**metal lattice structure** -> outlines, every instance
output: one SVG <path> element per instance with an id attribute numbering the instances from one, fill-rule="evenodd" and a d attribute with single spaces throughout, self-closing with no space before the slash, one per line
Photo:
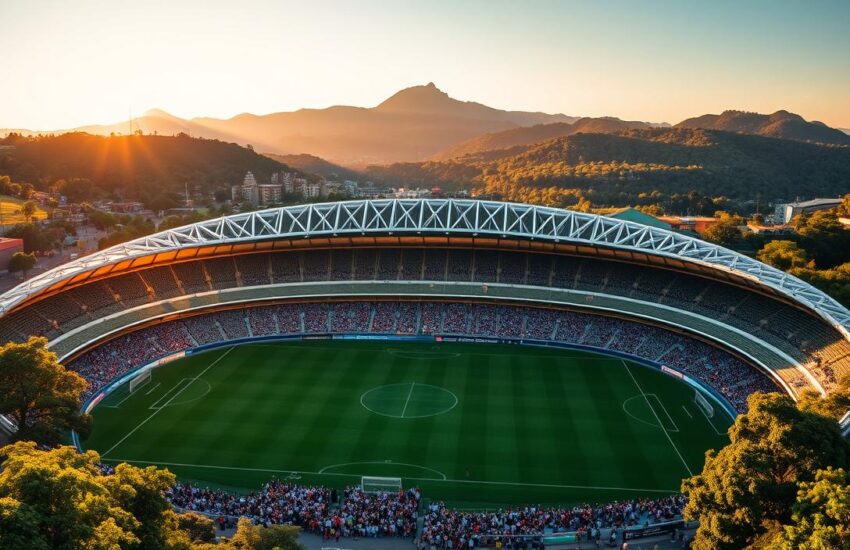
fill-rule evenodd
<path id="1" fill-rule="evenodd" d="M 850 311 L 819 290 L 795 277 L 731 250 L 685 235 L 632 222 L 586 213 L 522 204 L 486 201 L 447 199 L 387 199 L 338 202 L 284 207 L 222 217 L 168 230 L 121 244 L 65 264 L 31 279 L 0 296 L 0 314 L 7 312 L 24 299 L 49 287 L 57 282 L 100 267 L 139 257 L 190 247 L 247 242 L 269 239 L 293 239 L 322 236 L 431 234 L 513 238 L 604 247 L 667 257 L 703 265 L 743 276 L 781 293 L 816 313 L 850 338 Z"/>

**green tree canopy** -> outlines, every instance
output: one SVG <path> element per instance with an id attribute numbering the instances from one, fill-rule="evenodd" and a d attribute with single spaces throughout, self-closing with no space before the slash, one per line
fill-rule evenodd
<path id="1" fill-rule="evenodd" d="M 815 211 L 810 215 L 800 215 L 793 220 L 794 226 L 802 239 L 801 246 L 807 250 L 810 256 L 820 268 L 831 268 L 844 262 L 850 261 L 850 232 L 839 222 L 836 210 Z"/>
<path id="2" fill-rule="evenodd" d="M 68 179 L 59 179 L 52 186 L 54 191 L 65 197 L 70 203 L 79 203 L 93 200 L 99 197 L 102 193 L 89 179 L 81 178 L 72 178 Z"/>
<path id="3" fill-rule="evenodd" d="M 21 213 L 24 217 L 27 222 L 31 222 L 33 217 L 38 209 L 34 202 L 30 201 L 26 201 L 21 207 Z"/>
<path id="4" fill-rule="evenodd" d="M 769 265 L 785 271 L 797 267 L 814 267 L 808 260 L 806 251 L 800 248 L 796 242 L 788 240 L 775 240 L 767 243 L 757 254 L 757 259 Z"/>
<path id="5" fill-rule="evenodd" d="M 741 217 L 736 215 L 732 215 L 724 211 L 719 211 L 714 214 L 718 221 L 704 232 L 703 237 L 708 240 L 727 247 L 732 247 L 740 241 L 742 237 L 740 226 L 745 225 L 745 220 Z"/>
<path id="6" fill-rule="evenodd" d="M 274 525 L 265 528 L 252 524 L 247 518 L 242 518 L 238 521 L 236 534 L 227 541 L 224 550 L 236 549 L 255 550 L 303 550 L 304 546 L 297 541 L 300 528 L 295 526 L 281 525 Z"/>
<path id="7" fill-rule="evenodd" d="M 81 395 L 89 385 L 80 375 L 63 367 L 55 354 L 47 350 L 47 339 L 39 337 L 32 337 L 25 343 L 10 342 L 0 347 L 0 414 L 8 415 L 17 423 L 17 430 L 13 438 L 20 440 L 31 440 L 51 444 L 58 442 L 65 431 L 71 429 L 87 434 L 90 420 L 88 416 L 80 413 Z"/>
<path id="8" fill-rule="evenodd" d="M 796 502 L 793 504 L 792 524 L 785 527 L 777 537 L 771 547 L 784 550 L 803 550 L 846 549 L 850 548 L 850 475 L 843 469 L 829 469 L 816 471 L 814 482 L 801 482 Z"/>
<path id="9" fill-rule="evenodd" d="M 8 264 L 8 270 L 13 273 L 21 271 L 26 275 L 26 272 L 34 267 L 36 263 L 36 258 L 34 254 L 30 253 L 28 254 L 24 252 L 17 252 L 12 255 Z"/>
<path id="10" fill-rule="evenodd" d="M 699 520 L 700 524 L 694 542 L 694 548 L 718 550 L 745 548 L 777 522 L 787 524 L 791 519 L 791 506 L 795 501 L 798 483 L 813 480 L 816 470 L 831 467 L 847 467 L 850 447 L 840 433 L 837 422 L 821 415 L 799 409 L 789 397 L 774 393 L 769 394 L 755 393 L 748 398 L 749 412 L 738 417 L 729 431 L 730 443 L 718 452 L 706 452 L 706 462 L 702 472 L 683 482 L 682 491 L 690 498 L 683 514 L 690 520 Z"/>
<path id="11" fill-rule="evenodd" d="M 24 249 L 27 252 L 44 251 L 53 248 L 55 241 L 55 236 L 49 232 L 44 230 L 39 224 L 27 223 L 25 224 L 16 224 L 13 228 L 6 232 L 5 237 L 18 238 L 23 239 Z"/>
<path id="12" fill-rule="evenodd" d="M 100 455 L 92 451 L 80 453 L 72 446 L 61 446 L 47 451 L 39 450 L 34 442 L 19 442 L 0 449 L 0 550 L 9 550 L 25 548 L 37 550 L 117 549 L 148 550 L 189 550 L 191 546 L 188 534 L 180 529 L 181 521 L 166 502 L 162 492 L 174 484 L 174 474 L 153 467 L 139 468 L 126 464 L 118 464 L 113 475 L 103 475 L 99 468 Z"/>

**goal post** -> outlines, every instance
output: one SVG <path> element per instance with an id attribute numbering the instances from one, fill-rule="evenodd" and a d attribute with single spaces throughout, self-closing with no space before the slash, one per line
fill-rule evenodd
<path id="1" fill-rule="evenodd" d="M 698 408 L 709 418 L 713 418 L 714 414 L 714 406 L 710 402 L 699 390 L 695 390 L 694 401 Z"/>
<path id="2" fill-rule="evenodd" d="M 361 476 L 361 489 L 366 493 L 392 492 L 395 493 L 399 492 L 402 488 L 402 482 L 401 478 L 395 477 L 387 477 Z"/>
<path id="3" fill-rule="evenodd" d="M 133 393 L 139 388 L 143 386 L 151 380 L 152 376 L 152 369 L 147 368 L 142 372 L 140 373 L 131 380 L 129 384 L 129 393 Z"/>

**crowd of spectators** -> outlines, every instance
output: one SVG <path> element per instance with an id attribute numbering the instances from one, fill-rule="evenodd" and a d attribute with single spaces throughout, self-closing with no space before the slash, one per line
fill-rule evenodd
<path id="1" fill-rule="evenodd" d="M 472 512 L 448 508 L 441 502 L 431 503 L 425 511 L 423 529 L 420 537 L 426 548 L 443 549 L 471 548 L 492 545 L 498 540 L 505 542 L 518 538 L 537 537 L 554 533 L 574 532 L 579 539 L 598 540 L 602 529 L 620 529 L 668 521 L 681 516 L 686 500 L 681 494 L 657 499 L 641 499 L 615 502 L 599 505 L 584 505 L 571 508 L 553 508 L 530 506 L 494 511 Z"/>
<path id="2" fill-rule="evenodd" d="M 166 498 L 177 510 L 198 512 L 212 517 L 221 528 L 231 527 L 239 517 L 247 517 L 256 523 L 264 525 L 281 524 L 298 525 L 306 531 L 321 535 L 326 539 L 342 537 L 413 537 L 416 531 L 420 492 L 415 488 L 406 491 L 366 493 L 359 487 L 346 488 L 340 500 L 336 490 L 318 486 L 301 486 L 274 479 L 257 491 L 242 495 L 225 491 L 199 487 L 188 483 L 179 483 L 165 493 Z"/>
<path id="3" fill-rule="evenodd" d="M 116 377 L 165 355 L 199 345 L 246 337 L 249 325 L 254 336 L 338 333 L 439 334 L 497 338 L 522 338 L 580 345 L 629 354 L 677 369 L 705 382 L 720 391 L 738 411 L 746 411 L 746 396 L 756 391 L 772 391 L 775 387 L 770 379 L 730 354 L 697 340 L 659 328 L 630 321 L 573 312 L 521 307 L 429 302 L 346 302 L 337 304 L 313 303 L 266 306 L 200 315 L 144 329 L 118 338 L 88 352 L 73 361 L 70 365 L 92 383 L 89 395 Z"/>
<path id="4" fill-rule="evenodd" d="M 289 524 L 321 536 L 326 540 L 344 537 L 370 538 L 387 537 L 416 538 L 420 548 L 439 550 L 494 546 L 499 540 L 506 549 L 512 547 L 511 541 L 573 532 L 579 540 L 599 540 L 603 529 L 621 533 L 623 529 L 661 523 L 680 518 L 687 500 L 682 494 L 653 499 L 639 499 L 565 507 L 528 506 L 487 511 L 472 511 L 453 509 L 438 501 L 420 507 L 422 495 L 418 487 L 396 491 L 367 492 L 357 486 L 347 487 L 340 496 L 336 490 L 321 486 L 307 486 L 273 479 L 256 491 L 241 494 L 179 482 L 165 493 L 166 500 L 178 511 L 200 513 L 212 518 L 221 530 L 235 527 L 238 518 L 245 517 L 260 525 Z M 101 463 L 101 474 L 112 475 L 115 470 L 112 465 Z M 422 519 L 422 528 L 418 531 L 418 519 Z"/>

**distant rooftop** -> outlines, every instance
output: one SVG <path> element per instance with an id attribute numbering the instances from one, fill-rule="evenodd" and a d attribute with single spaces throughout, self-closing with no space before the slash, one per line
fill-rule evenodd
<path id="1" fill-rule="evenodd" d="M 607 217 L 638 223 L 649 226 L 667 230 L 671 229 L 670 224 L 663 220 L 644 213 L 632 207 L 626 207 L 607 214 Z"/>
<path id="2" fill-rule="evenodd" d="M 817 198 L 806 201 L 802 201 L 798 202 L 788 203 L 787 206 L 791 206 L 797 208 L 807 208 L 812 207 L 823 206 L 836 205 L 841 203 L 842 199 L 838 198 Z"/>

